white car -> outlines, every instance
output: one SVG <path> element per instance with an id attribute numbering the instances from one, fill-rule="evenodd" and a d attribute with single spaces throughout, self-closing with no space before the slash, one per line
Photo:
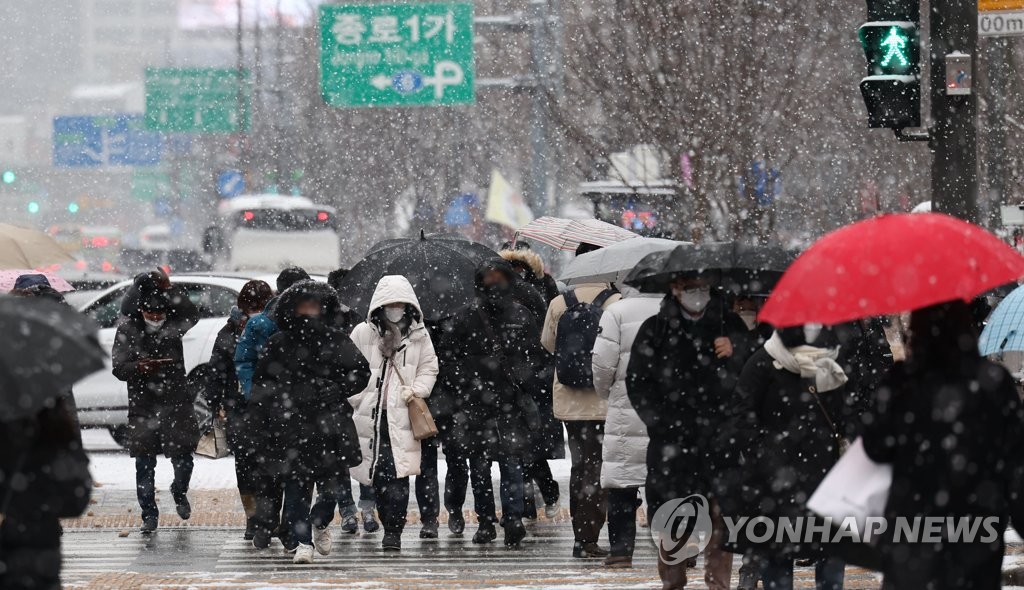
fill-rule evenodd
<path id="1" fill-rule="evenodd" d="M 113 377 L 109 355 L 115 339 L 117 322 L 120 317 L 121 301 L 133 283 L 129 279 L 106 289 L 79 309 L 100 324 L 99 340 L 108 353 L 106 368 L 87 377 L 74 385 L 73 392 L 78 411 L 78 417 L 82 427 L 104 427 L 109 429 L 115 441 L 123 445 L 126 440 L 128 396 L 127 384 Z M 183 339 L 184 358 L 190 386 L 198 393 L 219 331 L 224 325 L 243 285 L 250 279 L 261 279 L 273 286 L 277 275 L 256 276 L 237 274 L 179 274 L 171 277 L 173 284 L 183 286 L 190 299 L 199 308 L 200 318 L 198 324 L 186 333 Z M 205 411 L 205 400 L 197 399 L 197 411 L 201 416 Z M 322 276 L 313 279 L 324 280 Z"/>

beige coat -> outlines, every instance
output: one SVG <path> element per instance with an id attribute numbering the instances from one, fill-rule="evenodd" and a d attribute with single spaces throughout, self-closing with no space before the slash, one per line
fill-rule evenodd
<path id="1" fill-rule="evenodd" d="M 604 421 L 607 413 L 607 401 L 597 394 L 594 388 L 584 389 L 572 388 L 561 384 L 555 374 L 553 390 L 553 411 L 555 418 L 565 421 Z M 554 354 L 558 323 L 566 309 L 566 304 L 563 295 L 553 299 L 548 308 L 541 337 L 542 346 L 550 352 Z M 591 302 L 605 289 L 611 286 L 606 283 L 585 283 L 575 286 L 576 297 L 582 302 Z M 621 295 L 615 294 L 604 303 L 604 308 L 621 299 Z"/>

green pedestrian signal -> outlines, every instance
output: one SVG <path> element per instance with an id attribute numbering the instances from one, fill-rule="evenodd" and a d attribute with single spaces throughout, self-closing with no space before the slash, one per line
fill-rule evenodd
<path id="1" fill-rule="evenodd" d="M 5 170 L 2 175 L 2 180 L 4 184 L 12 184 L 16 181 L 17 177 L 16 173 L 12 170 Z"/>
<path id="2" fill-rule="evenodd" d="M 882 48 L 887 48 L 887 51 L 880 65 L 887 68 L 894 58 L 904 67 L 910 64 L 905 54 L 908 36 L 901 34 L 899 27 L 893 26 L 881 44 Z"/>

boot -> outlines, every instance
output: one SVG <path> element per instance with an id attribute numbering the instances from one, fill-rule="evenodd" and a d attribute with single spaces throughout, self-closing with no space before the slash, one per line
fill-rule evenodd
<path id="1" fill-rule="evenodd" d="M 526 536 L 527 532 L 524 525 L 520 519 L 512 519 L 503 526 L 505 535 L 504 539 L 504 543 L 507 548 L 518 548 L 520 543 Z"/>
<path id="2" fill-rule="evenodd" d="M 496 530 L 494 524 L 487 520 L 480 520 L 477 531 L 472 539 L 473 544 L 485 544 L 494 541 L 497 536 Z"/>
<path id="3" fill-rule="evenodd" d="M 254 519 L 256 512 L 256 498 L 252 495 L 240 493 L 240 498 L 246 518 L 246 528 L 243 537 L 246 540 L 252 540 L 255 533 L 255 523 Z"/>
<path id="4" fill-rule="evenodd" d="M 681 590 L 685 589 L 687 580 L 686 575 L 686 566 L 684 561 L 670 566 L 665 560 L 671 557 L 666 555 L 663 549 L 659 547 L 659 553 L 658 568 L 659 576 L 662 581 L 662 590 Z"/>

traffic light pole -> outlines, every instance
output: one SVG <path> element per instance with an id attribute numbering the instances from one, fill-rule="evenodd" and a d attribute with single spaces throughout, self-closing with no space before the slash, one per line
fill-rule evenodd
<path id="1" fill-rule="evenodd" d="M 976 97 L 974 93 L 963 95 L 951 95 L 947 93 L 946 56 L 956 50 L 977 59 L 977 0 L 931 0 L 930 55 L 930 90 L 933 124 L 930 134 L 930 146 L 933 151 L 932 182 L 933 209 L 974 223 L 978 223 L 978 173 L 976 141 Z"/>

